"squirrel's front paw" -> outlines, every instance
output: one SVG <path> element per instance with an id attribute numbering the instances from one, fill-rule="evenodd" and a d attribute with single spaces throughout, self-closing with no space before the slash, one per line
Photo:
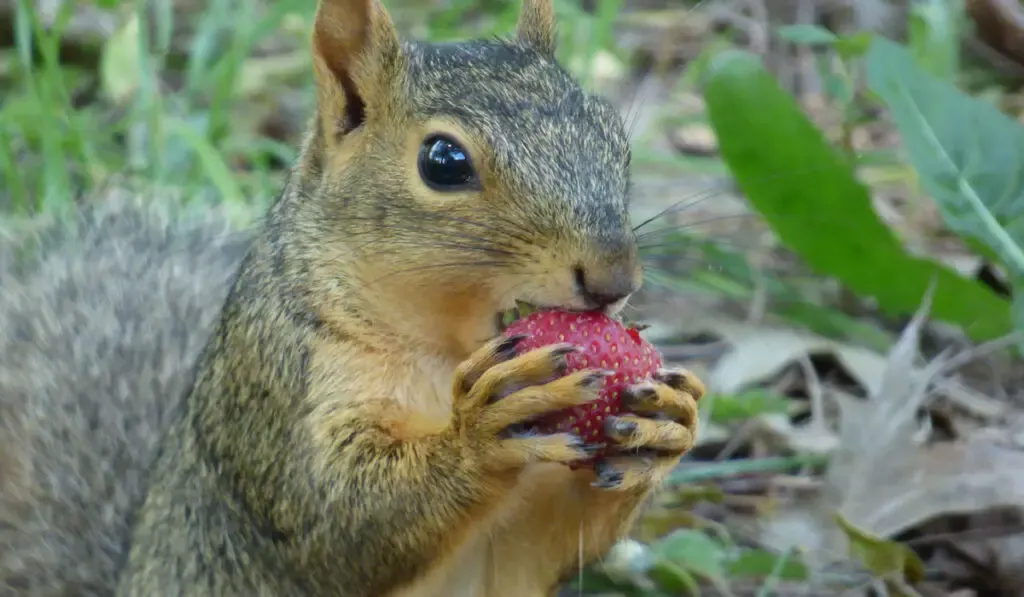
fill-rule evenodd
<path id="1" fill-rule="evenodd" d="M 630 386 L 623 394 L 623 415 L 606 418 L 605 433 L 613 442 L 614 454 L 595 463 L 596 478 L 594 485 L 603 489 L 628 490 L 647 487 L 658 483 L 678 462 L 679 458 L 693 447 L 696 438 L 698 423 L 698 401 L 705 392 L 704 384 L 693 374 L 685 370 L 663 370 L 657 372 L 653 381 Z"/>
<path id="2" fill-rule="evenodd" d="M 515 428 L 525 429 L 524 423 L 548 413 L 583 404 L 598 398 L 600 385 L 607 373 L 600 371 L 581 371 L 562 376 L 567 368 L 566 355 L 579 349 L 567 344 L 557 344 L 517 355 L 516 347 L 524 336 L 495 339 L 477 351 L 456 369 L 454 384 L 454 428 L 477 454 L 485 459 L 486 466 L 501 470 L 520 468 L 532 462 L 548 462 L 569 463 L 590 458 L 602 446 L 590 446 L 577 436 L 567 433 L 545 435 L 524 430 L 517 432 Z"/>

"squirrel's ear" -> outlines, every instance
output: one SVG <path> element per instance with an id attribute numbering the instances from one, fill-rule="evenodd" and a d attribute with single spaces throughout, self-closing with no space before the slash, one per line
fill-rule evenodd
<path id="1" fill-rule="evenodd" d="M 388 14 L 378 0 L 319 0 L 312 35 L 312 49 L 318 96 L 318 109 L 324 133 L 330 136 L 348 132 L 362 123 L 368 107 L 373 110 L 383 103 L 394 99 L 389 92 L 395 79 L 399 76 L 401 50 L 397 32 Z"/>
<path id="2" fill-rule="evenodd" d="M 520 39 L 544 54 L 554 57 L 556 46 L 556 31 L 553 2 L 552 0 L 524 0 L 517 27 L 517 34 Z"/>

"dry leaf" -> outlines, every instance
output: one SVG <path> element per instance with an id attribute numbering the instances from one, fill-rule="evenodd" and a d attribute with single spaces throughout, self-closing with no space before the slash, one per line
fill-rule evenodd
<path id="1" fill-rule="evenodd" d="M 785 368 L 811 354 L 825 353 L 833 355 L 847 373 L 870 393 L 878 390 L 886 364 L 885 357 L 867 349 L 847 345 L 802 331 L 756 327 L 738 323 L 720 321 L 714 332 L 727 339 L 732 349 L 717 362 L 708 381 L 717 392 L 736 393 L 741 390 L 764 382 L 775 376 Z"/>
<path id="2" fill-rule="evenodd" d="M 816 503 L 784 509 L 765 525 L 765 537 L 777 545 L 788 540 L 782 533 L 788 528 L 817 526 L 822 535 L 816 545 L 822 558 L 832 558 L 845 553 L 843 535 L 827 517 L 836 511 L 852 524 L 875 536 L 889 537 L 939 515 L 956 512 L 963 513 L 1024 504 L 1024 480 L 1018 472 L 1024 469 L 1024 452 L 1017 444 L 1017 438 L 1006 432 L 987 428 L 954 442 L 926 444 L 928 428 L 918 421 L 918 410 L 928 402 L 928 386 L 945 361 L 942 357 L 917 370 L 919 332 L 928 305 L 927 301 L 889 354 L 887 367 L 869 400 L 841 399 L 840 447 L 826 474 L 826 489 Z"/>
<path id="3" fill-rule="evenodd" d="M 770 444 L 782 447 L 787 451 L 808 454 L 827 455 L 833 453 L 839 448 L 840 442 L 838 436 L 825 426 L 812 424 L 794 425 L 787 415 L 771 414 L 764 414 L 758 416 L 755 422 L 757 432 L 760 437 L 768 440 Z"/>

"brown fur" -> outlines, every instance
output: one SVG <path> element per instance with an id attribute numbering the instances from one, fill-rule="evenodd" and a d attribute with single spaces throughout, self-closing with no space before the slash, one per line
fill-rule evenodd
<path id="1" fill-rule="evenodd" d="M 191 370 L 227 294 L 228 284 L 247 247 L 247 235 L 231 234 L 227 217 L 210 210 L 199 220 L 169 206 L 164 197 L 134 196 L 112 190 L 84 209 L 72 222 L 50 221 L 26 238 L 7 238 L 0 242 L 0 438 L 0 595 L 5 597 L 108 596 L 127 555 L 130 514 L 146 490 L 148 468 L 162 432 L 188 386 Z"/>
<path id="2" fill-rule="evenodd" d="M 571 435 L 508 434 L 505 430 L 534 416 L 595 398 L 597 378 L 589 371 L 548 382 L 564 364 L 565 346 L 550 347 L 519 356 L 495 331 L 495 314 L 518 300 L 581 309 L 589 305 L 575 269 L 584 272 L 589 292 L 618 296 L 636 288 L 640 274 L 627 208 L 629 149 L 619 116 L 609 104 L 582 91 L 554 59 L 554 25 L 550 0 L 526 1 L 515 40 L 436 45 L 401 43 L 378 0 L 321 0 L 311 41 L 319 107 L 291 177 L 242 263 L 184 400 L 171 422 L 153 429 L 161 439 L 141 506 L 133 512 L 129 561 L 98 578 L 119 580 L 118 595 L 301 595 L 361 597 L 539 597 L 547 594 L 581 562 L 597 557 L 626 532 L 642 501 L 693 442 L 700 383 L 687 374 L 666 372 L 629 393 L 635 413 L 669 415 L 660 419 L 624 416 L 608 429 L 627 450 L 592 470 L 570 471 L 564 464 L 588 457 L 587 447 Z M 416 159 L 422 140 L 437 131 L 459 140 L 471 154 L 480 186 L 457 192 L 438 192 L 420 180 Z"/>

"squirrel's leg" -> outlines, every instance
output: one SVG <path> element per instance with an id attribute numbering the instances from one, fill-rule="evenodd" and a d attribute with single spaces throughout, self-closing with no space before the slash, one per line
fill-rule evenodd
<path id="1" fill-rule="evenodd" d="M 658 372 L 654 382 L 632 386 L 624 398 L 629 414 L 610 419 L 605 433 L 617 443 L 617 454 L 598 462 L 594 470 L 569 471 L 563 467 L 544 466 L 525 473 L 522 478 L 523 505 L 494 538 L 495 561 L 500 563 L 488 597 L 541 594 L 578 571 L 580 564 L 588 563 L 601 556 L 616 542 L 627 535 L 643 505 L 678 463 L 680 457 L 694 445 L 698 420 L 697 402 L 704 393 L 704 386 L 694 375 L 681 369 Z M 532 571 L 534 578 L 528 581 L 526 571 Z"/>
<path id="2" fill-rule="evenodd" d="M 400 395 L 424 390 L 423 379 L 404 380 L 395 388 L 395 376 L 381 375 L 381 357 L 321 338 L 310 347 L 311 357 L 303 376 L 307 394 L 293 398 L 272 422 L 264 409 L 217 411 L 223 403 L 209 398 L 224 390 L 211 375 L 211 386 L 197 385 L 192 409 L 209 408 L 178 427 L 182 437 L 140 513 L 128 571 L 119 594 L 124 597 L 171 593 L 197 595 L 299 594 L 298 587 L 309 593 L 369 597 L 389 595 L 474 595 L 481 581 L 472 581 L 467 593 L 453 590 L 467 545 L 487 532 L 488 523 L 500 511 L 524 466 L 533 463 L 566 463 L 592 458 L 593 452 L 572 434 L 511 436 L 503 432 L 516 423 L 597 398 L 601 376 L 582 371 L 544 384 L 565 366 L 566 346 L 547 347 L 518 356 L 508 338 L 493 341 L 472 355 L 455 373 L 452 415 L 436 419 L 404 407 Z M 226 416 L 234 417 L 231 427 L 218 426 L 222 432 L 245 434 L 254 426 L 287 428 L 287 441 L 275 446 L 275 461 L 256 460 L 259 446 L 238 450 L 203 429 L 205 419 L 220 421 Z M 233 474 L 257 464 L 260 476 Z M 373 358 L 377 368 L 367 366 L 360 358 Z"/>
<path id="3" fill-rule="evenodd" d="M 374 577 L 383 552 L 393 564 L 387 574 L 392 586 L 431 584 L 448 569 L 458 568 L 459 549 L 490 528 L 490 522 L 516 485 L 524 466 L 534 463 L 555 463 L 560 470 L 568 463 L 588 458 L 593 449 L 571 434 L 517 436 L 504 433 L 509 427 L 543 414 L 596 399 L 602 375 L 581 371 L 544 384 L 564 368 L 571 346 L 557 345 L 515 356 L 519 338 L 498 338 L 485 345 L 457 368 L 453 383 L 452 419 L 441 430 L 431 429 L 437 424 L 402 410 L 394 400 L 348 404 L 325 400 L 315 433 L 320 439 L 316 452 L 324 455 L 324 470 L 332 472 L 334 490 L 325 496 L 325 507 L 338 514 L 333 524 L 356 545 L 373 546 L 366 550 L 351 550 L 346 563 L 357 575 L 351 581 L 382 583 L 386 580 Z M 340 360 L 329 355 L 324 365 L 331 366 Z"/>
<path id="4" fill-rule="evenodd" d="M 498 338 L 477 351 L 457 368 L 453 382 L 452 416 L 440 422 L 402 408 L 400 399 L 377 400 L 368 396 L 369 386 L 357 382 L 358 390 L 346 391 L 333 383 L 331 373 L 346 359 L 329 348 L 313 360 L 314 384 L 310 399 L 319 405 L 311 416 L 320 486 L 308 511 L 325 515 L 312 523 L 328 528 L 317 551 L 337 557 L 340 544 L 350 546 L 343 551 L 348 586 L 367 587 L 366 595 L 386 594 L 400 586 L 416 595 L 418 586 L 434 585 L 448 570 L 458 568 L 459 550 L 488 528 L 488 522 L 504 503 L 524 466 L 534 463 L 568 463 L 589 458 L 594 451 L 572 434 L 509 436 L 504 430 L 537 416 L 596 399 L 602 376 L 582 371 L 545 384 L 566 366 L 565 358 L 572 347 L 553 346 L 516 356 L 517 339 Z M 336 560 L 323 563 L 336 568 Z"/>
<path id="5" fill-rule="evenodd" d="M 705 392 L 704 384 L 692 373 L 684 369 L 662 369 L 655 374 L 653 381 L 637 384 L 627 388 L 623 396 L 625 414 L 605 419 L 606 435 L 614 442 L 617 454 L 596 464 L 595 469 L 598 477 L 595 487 L 628 493 L 631 489 L 657 487 L 678 463 L 680 457 L 693 447 L 698 429 L 698 402 Z"/>

